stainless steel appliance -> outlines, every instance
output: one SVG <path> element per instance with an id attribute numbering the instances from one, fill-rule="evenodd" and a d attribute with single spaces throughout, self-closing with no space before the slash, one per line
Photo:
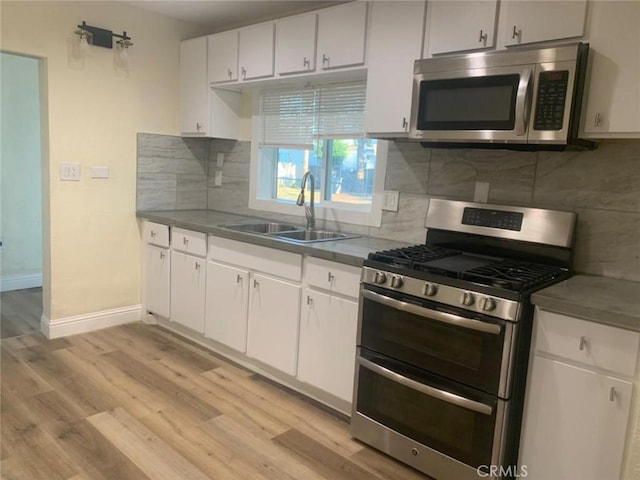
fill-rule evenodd
<path id="1" fill-rule="evenodd" d="M 533 314 L 530 293 L 569 277 L 576 215 L 568 212 L 431 199 L 426 220 L 426 244 L 370 254 L 364 264 L 360 297 L 355 385 L 351 426 L 353 436 L 439 480 L 479 479 L 478 471 L 488 473 L 492 465 L 508 476 L 516 472 L 521 419 Z"/>
<path id="2" fill-rule="evenodd" d="M 595 143 L 577 138 L 587 68 L 588 44 L 578 43 L 550 48 L 486 52 L 416 60 L 414 67 L 414 80 L 409 139 L 422 141 L 427 146 L 459 146 L 463 144 L 489 147 L 529 149 L 561 149 L 571 146 L 594 149 Z"/>

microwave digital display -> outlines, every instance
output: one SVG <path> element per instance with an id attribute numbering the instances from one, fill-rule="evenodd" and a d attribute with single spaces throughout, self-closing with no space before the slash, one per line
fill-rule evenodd
<path id="1" fill-rule="evenodd" d="M 515 120 L 515 102 L 520 76 L 512 74 L 439 80 L 425 80 L 420 83 L 420 96 L 421 100 L 418 117 L 418 129 L 423 130 L 477 130 L 481 129 L 502 130 L 513 130 Z"/>

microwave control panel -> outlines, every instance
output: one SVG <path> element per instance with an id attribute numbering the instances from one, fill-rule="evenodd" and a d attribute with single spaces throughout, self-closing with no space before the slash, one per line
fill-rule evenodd
<path id="1" fill-rule="evenodd" d="M 569 74 L 567 70 L 561 71 L 546 71 L 540 72 L 538 84 L 537 99 L 535 107 L 534 130 L 561 130 L 563 122 L 564 116 Z"/>

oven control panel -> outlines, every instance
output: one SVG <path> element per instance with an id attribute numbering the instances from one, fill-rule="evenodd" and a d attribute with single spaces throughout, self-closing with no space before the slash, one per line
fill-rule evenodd
<path id="1" fill-rule="evenodd" d="M 506 211 L 469 207 L 465 207 L 463 213 L 462 224 L 502 229 L 506 230 L 521 231 L 522 225 L 524 214 L 520 212 Z"/>
<path id="2" fill-rule="evenodd" d="M 482 313 L 507 320 L 517 321 L 518 311 L 518 301 L 496 297 L 460 288 L 428 281 L 384 271 L 369 267 L 363 267 L 362 278 L 362 283 L 373 285 L 414 297 L 422 298 L 471 311 Z"/>

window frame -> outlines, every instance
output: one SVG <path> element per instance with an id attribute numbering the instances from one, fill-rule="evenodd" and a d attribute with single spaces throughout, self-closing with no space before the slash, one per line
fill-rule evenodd
<path id="1" fill-rule="evenodd" d="M 314 203 L 316 220 L 329 221 L 359 225 L 380 227 L 382 218 L 382 210 L 388 149 L 388 141 L 377 139 L 376 160 L 371 203 L 366 205 L 356 205 L 332 201 L 324 199 L 325 178 L 318 179 L 323 189 L 320 195 L 320 203 Z M 255 90 L 252 95 L 251 144 L 249 199 L 249 208 L 268 212 L 303 217 L 305 216 L 305 209 L 295 204 L 275 199 L 258 198 L 258 186 L 260 171 L 260 155 L 262 132 L 262 125 L 260 107 L 261 91 Z M 323 170 L 325 177 L 327 166 L 325 162 Z"/>

